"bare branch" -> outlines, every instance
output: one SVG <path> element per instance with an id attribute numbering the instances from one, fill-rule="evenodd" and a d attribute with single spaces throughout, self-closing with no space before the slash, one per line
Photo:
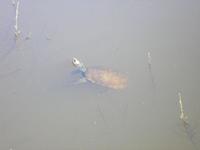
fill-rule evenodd
<path id="1" fill-rule="evenodd" d="M 14 34 L 15 32 L 15 38 L 17 39 L 19 36 L 21 32 L 19 29 L 18 21 L 19 19 L 19 7 L 20 1 L 18 0 L 15 1 L 13 0 L 12 1 L 13 6 L 15 6 L 15 23 L 14 27 L 15 31 Z"/>
<path id="2" fill-rule="evenodd" d="M 180 92 L 178 92 L 179 101 L 180 111 L 180 118 L 184 123 L 188 124 L 188 120 L 187 122 L 188 117 L 185 115 L 183 105 L 182 97 Z"/>

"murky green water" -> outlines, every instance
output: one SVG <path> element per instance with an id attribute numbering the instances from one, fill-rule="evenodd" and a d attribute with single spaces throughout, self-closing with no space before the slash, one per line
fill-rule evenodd
<path id="1" fill-rule="evenodd" d="M 15 8 L 10 1 L 0 1 L 0 8 L 0 139 L 0 150 L 7 150 L 116 150 L 169 150 L 177 150 L 200 149 L 200 91 L 200 72 L 199 65 L 200 29 L 200 2 L 195 0 L 190 1 L 180 0 L 162 2 L 157 0 L 93 1 L 71 1 L 61 0 L 57 1 L 45 0 L 24 1 L 20 0 L 18 26 L 21 33 L 16 41 L 14 36 L 15 14 Z M 118 91 L 102 88 L 95 85 L 87 84 L 73 85 L 72 81 L 76 78 L 70 75 L 74 68 L 71 63 L 72 57 L 76 57 L 83 61 L 87 66 L 104 66 L 120 72 L 126 75 L 128 79 L 128 88 Z M 179 117 L 180 115 L 178 92 L 181 92 L 185 114 L 188 118 L 189 126 L 184 126 Z"/>

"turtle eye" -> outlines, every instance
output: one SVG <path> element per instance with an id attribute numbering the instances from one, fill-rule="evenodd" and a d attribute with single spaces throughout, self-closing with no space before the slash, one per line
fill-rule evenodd
<path id="1" fill-rule="evenodd" d="M 73 62 L 75 65 L 77 61 L 74 57 Z"/>
<path id="2" fill-rule="evenodd" d="M 79 63 L 79 61 L 75 58 L 73 58 L 73 64 L 77 66 Z"/>

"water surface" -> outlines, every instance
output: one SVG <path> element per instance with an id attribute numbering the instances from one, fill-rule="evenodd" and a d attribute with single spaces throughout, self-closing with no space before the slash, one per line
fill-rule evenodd
<path id="1" fill-rule="evenodd" d="M 184 150 L 200 148 L 200 121 L 199 117 L 200 111 L 199 93 L 200 85 L 199 79 L 200 73 L 199 65 L 200 29 L 200 2 L 195 0 L 189 1 L 184 0 L 166 1 L 151 0 L 99 1 L 82 1 L 78 0 L 72 1 L 61 0 L 57 1 L 44 0 L 20 1 L 19 14 L 19 27 L 21 34 L 16 42 L 14 35 L 15 9 L 11 1 L 0 1 L 0 8 L 0 139 L 0 149 L 5 150 L 45 150 L 62 150 L 66 149 L 73 150 L 132 150 L 179 149 Z M 87 66 L 104 66 L 120 72 L 126 75 L 128 79 L 128 87 L 121 91 L 111 90 L 88 84 L 74 85 L 70 83 L 75 77 L 70 76 L 70 72 L 74 69 L 71 63 L 72 57 L 76 57 L 83 61 Z M 183 125 L 179 118 L 180 113 L 178 99 L 178 92 L 182 93 L 185 112 L 188 117 L 191 130 L 185 130 Z M 148 51 L 151 55 L 151 64 L 148 63 Z"/>

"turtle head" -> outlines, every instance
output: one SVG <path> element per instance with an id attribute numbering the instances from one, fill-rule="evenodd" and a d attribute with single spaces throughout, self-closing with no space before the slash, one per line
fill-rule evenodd
<path id="1" fill-rule="evenodd" d="M 74 57 L 72 60 L 72 64 L 76 67 L 81 67 L 81 63 L 82 64 L 78 59 Z"/>
<path id="2" fill-rule="evenodd" d="M 78 67 L 81 71 L 85 72 L 86 70 L 86 69 L 82 62 L 80 62 L 77 58 L 73 57 L 72 62 L 72 64 L 76 67 Z"/>

